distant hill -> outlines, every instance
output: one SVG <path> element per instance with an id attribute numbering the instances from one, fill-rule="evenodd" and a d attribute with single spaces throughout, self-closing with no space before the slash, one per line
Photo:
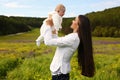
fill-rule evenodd
<path id="1" fill-rule="evenodd" d="M 92 12 L 85 15 L 90 19 L 92 30 L 92 34 L 93 36 L 106 37 L 120 37 L 120 6 L 117 7 L 106 9 L 104 11 Z M 33 28 L 40 28 L 40 27 L 42 23 L 45 18 L 28 17 L 17 17 L 13 16 L 9 17 L 1 15 L 0 18 L 0 35 L 15 34 L 13 33 L 24 32 L 31 30 Z M 62 32 L 66 34 L 70 33 L 72 30 L 71 31 L 70 26 L 74 17 L 70 18 L 63 18 L 63 24 L 62 22 L 63 29 L 62 27 Z"/>
<path id="2" fill-rule="evenodd" d="M 8 17 L 3 15 L 0 15 L 0 35 L 5 35 L 12 34 L 16 33 L 29 31 L 33 28 L 39 27 L 39 29 L 41 25 L 43 20 L 45 19 L 43 18 L 29 17 L 18 17 L 12 16 Z"/>
<path id="3" fill-rule="evenodd" d="M 104 37 L 108 36 L 115 37 L 120 37 L 120 6 L 118 7 L 117 7 L 106 9 L 103 11 L 93 12 L 86 14 L 87 18 L 88 16 L 89 18 L 90 19 L 93 33 L 94 36 L 106 36 Z"/>

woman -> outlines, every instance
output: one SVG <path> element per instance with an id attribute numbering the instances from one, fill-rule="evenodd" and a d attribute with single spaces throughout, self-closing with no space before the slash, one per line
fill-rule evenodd
<path id="1" fill-rule="evenodd" d="M 80 68 L 81 66 L 82 71 L 82 75 L 89 77 L 93 77 L 94 75 L 95 70 L 94 67 L 93 53 L 92 48 L 92 43 L 91 34 L 90 23 L 88 18 L 82 15 L 79 15 L 79 16 L 74 19 L 76 20 L 73 20 L 71 27 L 73 29 L 73 33 L 69 34 L 64 37 L 52 38 L 52 36 L 55 31 L 52 33 L 50 29 L 51 26 L 52 28 L 52 20 L 48 20 L 47 23 L 49 25 L 47 30 L 46 31 L 44 38 L 45 44 L 48 45 L 53 46 L 57 46 L 57 47 L 54 57 L 50 66 L 50 69 L 52 73 L 52 80 L 69 80 L 70 65 L 70 61 L 72 56 L 76 49 L 78 49 L 78 61 Z"/>

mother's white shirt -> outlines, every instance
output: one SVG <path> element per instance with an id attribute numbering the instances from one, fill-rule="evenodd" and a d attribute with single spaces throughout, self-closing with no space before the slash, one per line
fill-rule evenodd
<path id="1" fill-rule="evenodd" d="M 52 34 L 50 26 L 48 26 L 48 30 L 47 28 L 44 36 L 44 41 L 46 45 L 55 46 L 57 46 L 57 48 L 51 64 L 50 67 L 51 72 L 53 72 L 53 73 L 57 71 L 59 69 L 61 73 L 65 74 L 70 72 L 70 61 L 73 54 L 78 47 L 78 46 L 80 42 L 79 38 L 77 33 L 72 33 L 65 36 L 64 37 L 52 38 Z"/>

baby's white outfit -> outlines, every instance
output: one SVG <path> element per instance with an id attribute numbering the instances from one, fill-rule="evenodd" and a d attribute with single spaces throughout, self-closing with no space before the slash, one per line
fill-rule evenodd
<path id="1" fill-rule="evenodd" d="M 57 35 L 58 33 L 58 32 L 61 28 L 62 30 L 61 22 L 62 24 L 62 17 L 55 11 L 51 12 L 48 14 L 53 16 L 52 17 L 52 18 L 54 26 L 52 28 L 51 26 L 51 30 L 52 32 L 55 28 L 56 30 Z M 46 21 L 47 20 L 46 18 L 43 22 L 43 23 L 40 29 L 40 35 L 36 40 L 36 45 L 39 46 L 40 46 L 40 42 L 41 44 L 44 40 L 44 36 L 46 28 L 46 24 L 47 26 Z M 54 35 L 53 37 L 55 37 Z M 49 17 L 48 16 L 48 18 L 49 18 Z"/>

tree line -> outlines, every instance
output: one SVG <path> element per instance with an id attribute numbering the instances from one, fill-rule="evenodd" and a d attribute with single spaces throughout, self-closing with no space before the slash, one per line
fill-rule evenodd
<path id="1" fill-rule="evenodd" d="M 90 19 L 91 25 L 92 34 L 93 36 L 106 37 L 120 37 L 120 5 L 119 7 L 109 8 L 111 9 L 106 9 L 103 11 L 93 12 L 86 14 L 85 15 Z M 0 18 L 0 35 L 4 35 L 16 33 L 21 32 L 25 32 L 31 30 L 33 28 L 40 28 L 40 25 L 41 27 L 43 21 L 45 18 L 28 17 L 17 17 L 11 16 L 9 17 L 1 15 Z M 66 34 L 70 33 L 72 30 L 70 28 L 71 23 L 72 25 L 72 20 L 75 18 L 73 17 L 69 18 L 63 18 L 63 24 L 62 22 L 63 29 L 62 27 L 62 32 Z"/>
<path id="2" fill-rule="evenodd" d="M 92 32 L 93 36 L 98 36 L 102 37 L 100 36 L 105 37 L 120 37 L 120 5 L 119 7 L 109 8 L 111 9 L 106 9 L 103 11 L 93 12 L 86 14 L 90 20 L 92 28 Z"/>
<path id="3" fill-rule="evenodd" d="M 44 18 L 40 18 L 28 17 L 16 17 L 12 16 L 8 17 L 6 16 L 0 15 L 0 35 L 5 35 L 17 33 L 21 32 L 25 32 L 29 31 L 33 28 L 40 27 Z"/>
<path id="4" fill-rule="evenodd" d="M 120 37 L 120 5 L 119 7 L 109 8 L 111 9 L 105 9 L 104 11 L 92 12 L 85 15 L 89 18 L 91 25 L 92 34 L 93 36 L 102 37 Z M 72 20 L 75 18 L 64 18 L 63 21 L 63 30 L 61 30 L 65 33 L 67 33 L 71 32 L 70 25 L 72 22 Z"/>

